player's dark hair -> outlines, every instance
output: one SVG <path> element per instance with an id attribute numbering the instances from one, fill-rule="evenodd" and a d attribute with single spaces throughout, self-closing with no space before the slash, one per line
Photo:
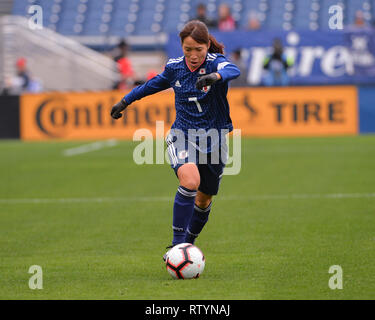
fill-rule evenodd
<path id="1" fill-rule="evenodd" d="M 218 42 L 214 36 L 210 34 L 206 25 L 202 22 L 198 20 L 193 20 L 188 22 L 181 31 L 179 35 L 182 43 L 186 37 L 191 36 L 197 43 L 203 43 L 208 45 L 210 42 L 210 46 L 207 52 L 213 53 L 217 53 L 224 54 L 224 45 Z"/>

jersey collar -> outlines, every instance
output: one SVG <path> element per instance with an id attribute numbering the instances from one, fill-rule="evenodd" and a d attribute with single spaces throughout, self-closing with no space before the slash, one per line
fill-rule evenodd
<path id="1" fill-rule="evenodd" d="M 184 57 L 184 63 L 186 67 L 187 67 L 189 71 L 193 73 L 194 72 L 201 68 L 204 64 L 206 62 L 207 56 L 206 57 L 204 61 L 203 61 L 201 65 L 199 65 L 196 69 L 192 70 L 189 66 L 186 61 L 186 57 Z"/>

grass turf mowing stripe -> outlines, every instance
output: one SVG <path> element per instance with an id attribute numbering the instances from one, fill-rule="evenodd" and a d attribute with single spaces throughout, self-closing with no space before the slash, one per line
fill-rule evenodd
<path id="1" fill-rule="evenodd" d="M 11 204 L 21 204 L 28 203 L 32 204 L 45 203 L 88 203 L 95 202 L 99 203 L 108 202 L 125 202 L 129 201 L 136 202 L 164 202 L 173 201 L 172 197 L 154 196 L 156 197 L 115 197 L 93 198 L 49 198 L 34 198 L 36 199 L 29 198 L 19 199 L 15 198 L 11 199 L 0 199 L 0 203 Z M 216 198 L 216 200 L 226 201 L 241 200 L 247 201 L 278 200 L 319 199 L 342 199 L 365 198 L 375 198 L 375 192 L 373 193 L 343 193 L 321 194 L 301 194 L 279 195 L 265 195 L 243 196 L 225 196 Z"/>

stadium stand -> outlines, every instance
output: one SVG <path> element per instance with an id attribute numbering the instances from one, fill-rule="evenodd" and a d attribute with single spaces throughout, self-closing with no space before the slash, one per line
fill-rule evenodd
<path id="1" fill-rule="evenodd" d="M 181 29 L 182 25 L 195 16 L 196 6 L 202 1 L 196 0 L 59 0 L 14 0 L 13 15 L 25 15 L 29 5 L 40 5 L 44 10 L 44 22 L 46 26 L 64 35 L 71 36 L 121 36 L 154 35 L 163 32 L 167 33 L 174 32 Z M 278 29 L 289 30 L 293 28 L 303 30 L 316 30 L 328 28 L 329 13 L 328 8 L 332 5 L 340 4 L 344 10 L 345 24 L 353 23 L 356 11 L 363 10 L 364 18 L 369 24 L 373 19 L 375 12 L 375 0 L 234 0 L 230 1 L 218 0 L 209 0 L 204 2 L 207 7 L 207 15 L 212 18 L 216 18 L 218 6 L 222 3 L 228 3 L 239 28 L 245 28 L 247 23 L 248 15 L 251 10 L 256 11 L 263 29 L 273 30 Z"/>
<path id="2" fill-rule="evenodd" d="M 4 80 L 12 77 L 15 73 L 15 63 L 20 58 L 25 58 L 30 72 L 42 80 L 42 85 L 45 90 L 99 90 L 105 88 L 111 88 L 114 82 L 118 80 L 118 76 L 117 67 L 113 59 L 88 48 L 69 38 L 46 28 L 37 33 L 29 27 L 28 20 L 24 17 L 6 15 L 0 18 L 0 88 L 4 87 Z"/>
<path id="3" fill-rule="evenodd" d="M 13 0 L 2 0 L 0 3 L 0 16 L 4 15 L 11 14 L 13 6 Z"/>
<path id="4" fill-rule="evenodd" d="M 249 25 L 249 18 L 255 16 L 260 29 L 268 31 L 292 30 L 301 31 L 325 31 L 329 29 L 329 20 L 332 16 L 328 9 L 333 5 L 340 5 L 343 9 L 345 27 L 352 26 L 359 11 L 367 26 L 375 26 L 375 0 L 204 0 L 50 0 L 1 0 L 0 7 L 0 15 L 11 12 L 14 18 L 21 15 L 25 20 L 29 15 L 28 10 L 31 5 L 41 6 L 43 10 L 43 25 L 47 30 L 66 37 L 75 42 L 93 50 L 105 53 L 105 57 L 101 60 L 105 71 L 108 75 L 106 81 L 99 86 L 107 89 L 116 77 L 113 68 L 112 62 L 103 62 L 109 59 L 109 53 L 124 37 L 131 46 L 132 51 L 129 55 L 133 63 L 136 72 L 142 78 L 151 70 L 160 72 L 167 54 L 166 49 L 167 44 L 173 43 L 169 34 L 176 34 L 186 22 L 195 17 L 197 6 L 202 3 L 206 6 L 207 18 L 217 20 L 219 7 L 223 2 L 230 6 L 232 15 L 236 22 L 238 30 L 247 30 Z M 12 73 L 14 62 L 10 59 L 3 59 L 6 63 L 0 63 L 0 79 Z M 0 32 L 0 37 L 7 38 L 15 53 L 15 42 L 23 51 L 27 46 L 22 46 L 22 41 L 16 42 Z M 96 84 L 81 82 L 73 86 L 82 89 L 95 89 Z M 85 59 L 81 59 L 82 74 L 88 72 L 86 66 Z M 40 77 L 44 79 L 48 79 L 48 67 L 40 69 L 45 71 Z M 0 49 L 0 59 L 2 54 L 11 57 L 3 45 Z M 52 80 L 43 80 L 52 89 L 56 87 Z M 91 53 L 85 50 L 86 56 L 93 57 Z M 38 61 L 37 56 L 31 57 L 31 61 Z M 66 71 L 65 79 L 69 78 L 70 73 Z M 60 43 L 69 43 L 61 38 Z M 33 48 L 35 53 L 46 49 L 37 50 Z M 27 34 L 28 30 L 22 30 L 23 34 Z M 70 85 L 64 90 L 72 89 Z M 7 20 L 3 20 L 4 27 Z M 89 77 L 95 79 L 97 75 Z M 52 34 L 48 39 L 53 39 Z"/>

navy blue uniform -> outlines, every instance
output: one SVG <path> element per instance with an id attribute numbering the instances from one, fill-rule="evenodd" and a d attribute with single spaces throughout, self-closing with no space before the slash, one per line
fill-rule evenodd
<path id="1" fill-rule="evenodd" d="M 203 153 L 210 160 L 214 151 L 226 147 L 226 143 L 221 134 L 222 130 L 227 133 L 232 131 L 233 127 L 229 112 L 229 105 L 226 97 L 228 90 L 228 81 L 240 76 L 240 70 L 226 59 L 224 55 L 208 53 L 204 62 L 200 67 L 193 71 L 187 66 L 184 56 L 168 61 L 163 72 L 140 86 L 135 88 L 123 98 L 129 104 L 151 94 L 173 87 L 175 94 L 176 119 L 173 124 L 169 135 L 166 139 L 171 165 L 177 175 L 178 167 L 187 162 L 192 162 L 196 163 L 201 174 L 201 185 L 198 189 L 205 193 L 213 195 L 217 193 L 218 188 L 225 164 L 221 155 L 218 163 L 204 162 L 199 160 L 199 154 Z M 200 90 L 196 89 L 196 83 L 199 76 L 215 72 L 221 74 L 221 79 L 213 84 Z M 177 139 L 177 132 L 182 132 L 186 140 Z M 193 157 L 189 156 L 193 146 L 197 151 Z"/>

